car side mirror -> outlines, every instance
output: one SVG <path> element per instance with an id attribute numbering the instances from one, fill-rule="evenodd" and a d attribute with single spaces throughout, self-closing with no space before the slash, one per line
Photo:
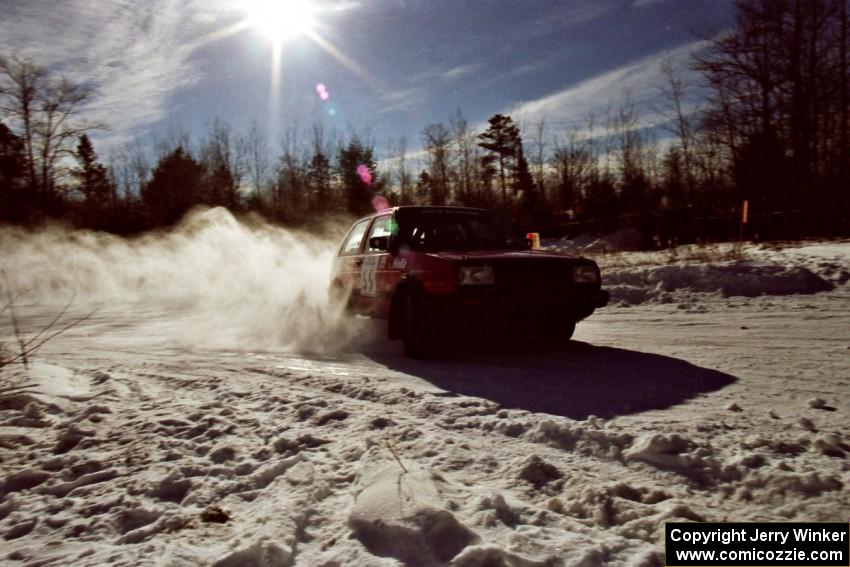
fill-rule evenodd
<path id="1" fill-rule="evenodd" d="M 385 251 L 389 250 L 389 236 L 377 236 L 369 238 L 369 245 L 370 249 L 375 250 Z"/>

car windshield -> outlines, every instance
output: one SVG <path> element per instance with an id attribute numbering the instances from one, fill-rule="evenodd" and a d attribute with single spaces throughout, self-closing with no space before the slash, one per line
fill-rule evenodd
<path id="1" fill-rule="evenodd" d="M 446 251 L 524 249 L 525 243 L 514 234 L 512 230 L 492 215 L 482 211 L 464 210 L 422 209 L 419 210 L 400 211 L 398 216 L 401 242 L 409 245 L 411 249 L 429 252 Z"/>

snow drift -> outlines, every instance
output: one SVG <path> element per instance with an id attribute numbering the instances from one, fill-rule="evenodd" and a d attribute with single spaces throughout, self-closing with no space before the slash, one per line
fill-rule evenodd
<path id="1" fill-rule="evenodd" d="M 707 265 L 669 265 L 646 268 L 615 270 L 603 273 L 605 286 L 610 290 L 615 301 L 633 304 L 654 300 L 664 300 L 671 293 L 679 291 L 702 293 L 718 293 L 725 297 L 756 297 L 764 295 L 779 295 L 810 294 L 834 290 L 835 285 L 823 277 L 802 266 L 786 265 L 767 262 L 741 261 Z"/>
<path id="2" fill-rule="evenodd" d="M 845 243 L 815 244 L 786 247 L 747 244 L 741 247 L 733 243 L 710 245 L 690 245 L 668 250 L 652 252 L 636 252 L 643 237 L 636 230 L 628 229 L 600 237 L 582 235 L 574 239 L 551 239 L 544 242 L 544 249 L 566 253 L 590 256 L 600 264 L 604 286 L 611 294 L 612 302 L 624 305 L 636 305 L 646 303 L 667 303 L 680 300 L 690 303 L 696 300 L 692 294 L 712 294 L 727 298 L 732 297 L 751 298 L 763 296 L 806 295 L 832 291 L 850 281 L 850 247 Z"/>

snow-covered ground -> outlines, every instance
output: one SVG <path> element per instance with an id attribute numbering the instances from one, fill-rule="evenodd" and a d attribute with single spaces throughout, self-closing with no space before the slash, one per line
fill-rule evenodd
<path id="1" fill-rule="evenodd" d="M 661 534 L 664 520 L 846 521 L 850 514 L 850 243 L 814 243 L 774 248 L 682 248 L 675 253 L 618 253 L 598 257 L 614 302 L 580 324 L 570 345 L 484 343 L 450 350 L 434 361 L 405 359 L 400 344 L 384 341 L 382 325 L 362 318 L 348 323 L 325 300 L 321 279 L 336 243 L 260 226 L 247 227 L 214 210 L 173 233 L 134 241 L 56 231 L 34 235 L 6 229 L 0 235 L 3 268 L 15 289 L 28 290 L 14 310 L 25 336 L 33 337 L 74 297 L 64 322 L 100 310 L 44 345 L 27 371 L 17 364 L 0 370 L 4 386 L 27 385 L 23 390 L 0 392 L 0 564 L 9 565 L 423 566 L 658 565 L 662 558 Z M 15 348 L 6 311 L 0 329 L 10 352 Z"/>

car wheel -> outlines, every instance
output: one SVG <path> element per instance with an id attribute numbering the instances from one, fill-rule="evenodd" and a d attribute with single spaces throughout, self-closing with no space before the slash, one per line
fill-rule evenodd
<path id="1" fill-rule="evenodd" d="M 558 325 L 557 335 L 560 340 L 565 341 L 569 341 L 573 335 L 575 330 L 576 324 L 574 321 L 569 321 Z"/>
<path id="2" fill-rule="evenodd" d="M 421 358 L 429 356 L 433 350 L 433 343 L 424 307 L 421 301 L 409 292 L 403 296 L 402 329 L 403 333 L 402 337 L 406 355 L 413 358 Z"/>
<path id="3" fill-rule="evenodd" d="M 328 291 L 328 298 L 330 305 L 334 307 L 341 306 L 343 314 L 348 315 L 353 315 L 353 311 L 350 302 L 351 293 L 340 280 L 335 280 L 331 285 Z"/>

